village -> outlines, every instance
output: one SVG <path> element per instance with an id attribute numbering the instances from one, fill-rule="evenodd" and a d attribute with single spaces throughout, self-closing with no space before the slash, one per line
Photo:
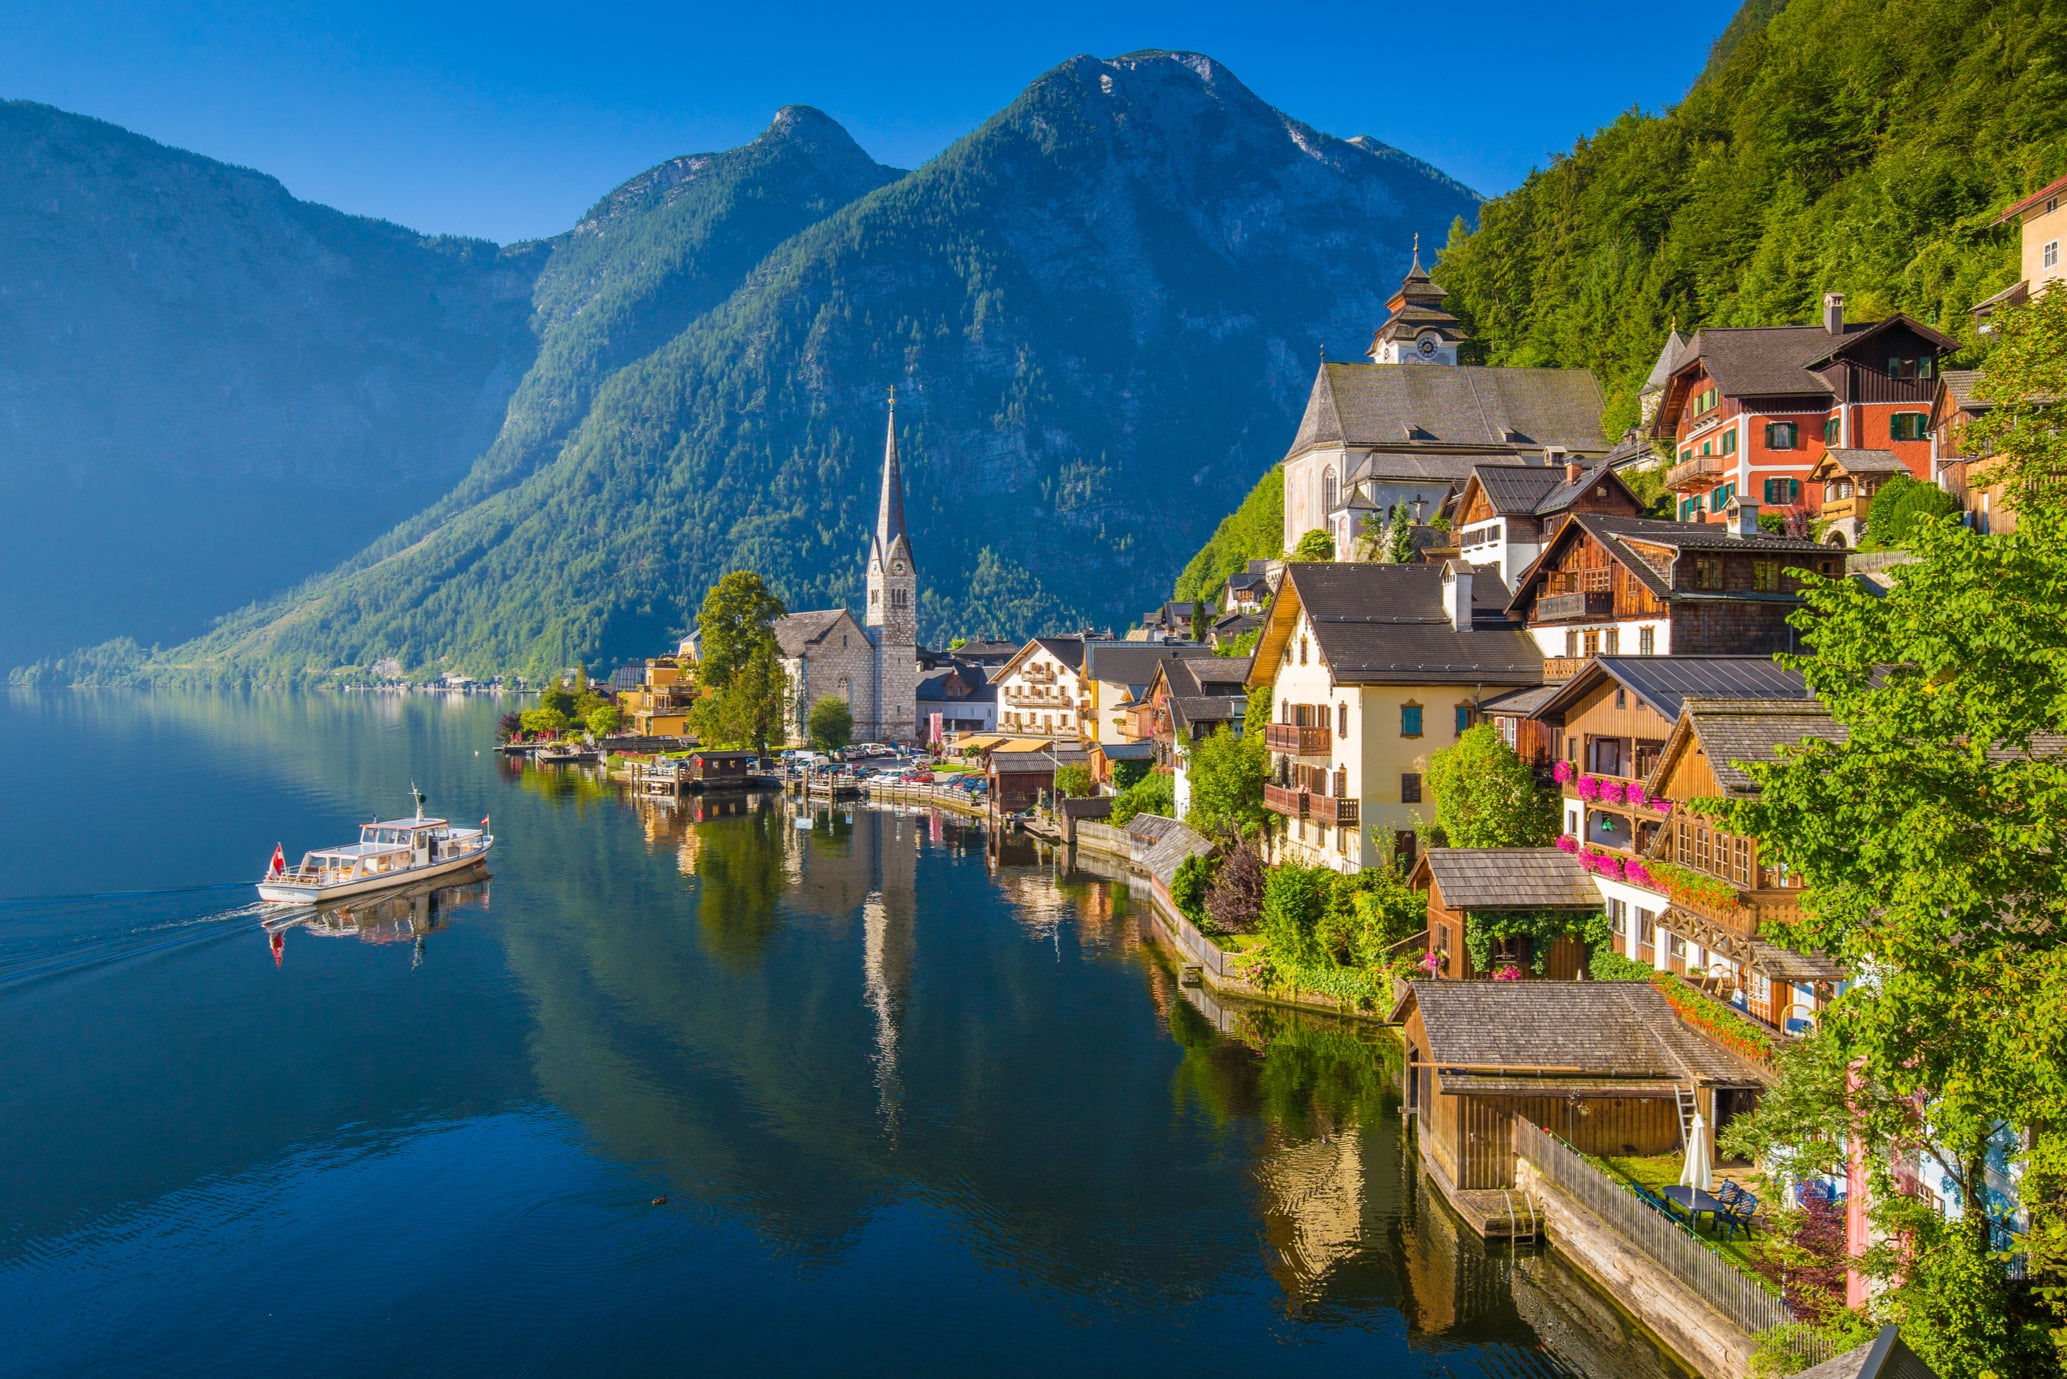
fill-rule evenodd
<path id="1" fill-rule="evenodd" d="M 1641 396 L 1641 424 L 1606 437 L 1601 384 L 1586 370 L 1469 365 L 1470 337 L 1417 254 L 1362 362 L 1322 362 L 1282 465 L 1282 548 L 1246 558 L 1206 595 L 1164 602 L 1131 627 L 921 646 L 919 559 L 907 531 L 893 394 L 861 610 L 783 610 L 749 572 L 727 577 L 682 645 L 504 724 L 518 749 L 607 757 L 613 775 L 654 793 L 729 789 L 757 780 L 810 797 L 897 799 L 958 810 L 1045 837 L 1140 879 L 1186 982 L 1225 997 L 1325 1008 L 1395 1025 L 1406 1047 L 1403 1098 L 1426 1174 L 1467 1225 L 1492 1238 L 1550 1235 L 1647 1327 L 1704 1374 L 1830 1360 L 1888 1282 L 1868 1265 L 1898 1228 L 1885 1196 L 1977 1233 L 2006 1285 L 2022 1277 L 2019 1160 L 2031 1127 L 1995 1117 L 1965 1146 L 1934 1145 L 1924 1118 L 1894 1137 L 1844 1133 L 1810 1153 L 1763 1107 L 1800 1068 L 1830 1010 L 1867 975 L 1815 941 L 1795 839 L 1754 828 L 1771 774 L 1815 745 L 1843 746 L 1851 728 L 1819 692 L 1807 591 L 1835 587 L 1884 601 L 1903 579 L 1911 531 L 1938 522 L 1984 537 L 2017 531 L 2017 503 L 1976 425 L 1996 406 L 1983 372 L 1949 366 L 1961 342 L 1900 312 L 1858 321 L 1833 289 L 1815 321 L 1666 333 Z M 2060 277 L 2066 177 L 2001 212 L 2022 240 L 2027 280 L 1973 308 L 1984 338 Z"/>

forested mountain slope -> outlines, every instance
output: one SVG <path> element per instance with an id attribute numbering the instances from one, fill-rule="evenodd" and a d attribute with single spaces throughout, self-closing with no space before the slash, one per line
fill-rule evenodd
<path id="1" fill-rule="evenodd" d="M 155 662 L 151 674 L 296 680 L 393 664 L 409 673 L 531 671 L 646 654 L 688 623 L 707 584 L 731 567 L 761 569 L 794 608 L 857 599 L 889 384 L 896 384 L 926 635 L 1122 622 L 1156 601 L 1198 540 L 1280 455 L 1295 426 L 1321 346 L 1361 351 L 1404 269 L 1409 241 L 1473 212 L 1477 198 L 1436 171 L 1380 144 L 1323 136 L 1264 104 L 1217 64 L 1196 55 L 1155 53 L 1065 62 L 939 159 L 800 232 L 758 265 L 732 298 L 597 387 L 586 413 L 542 467 L 460 509 L 411 526 L 338 575 L 227 620 L 216 632 Z"/>
<path id="2" fill-rule="evenodd" d="M 1664 116 L 1626 115 L 1482 210 L 1476 230 L 1460 226 L 1434 270 L 1490 363 L 1593 366 L 1610 395 L 1609 435 L 1635 420 L 1635 394 L 1669 328 L 1812 321 L 1826 289 L 1847 292 L 1849 315 L 1864 320 L 1898 308 L 1972 342 L 1968 307 L 2017 278 L 2014 231 L 1990 226 L 2002 206 L 2067 171 L 2067 0 L 1754 0 L 1749 0 L 1685 101 Z"/>
<path id="3" fill-rule="evenodd" d="M 171 641 L 198 633 L 223 610 L 330 567 L 453 486 L 495 434 L 510 393 L 531 362 L 530 293 L 544 250 L 434 237 L 297 200 L 272 178 L 161 145 L 108 124 L 27 102 L 0 102 L 0 590 L 0 667 L 114 635 Z"/>

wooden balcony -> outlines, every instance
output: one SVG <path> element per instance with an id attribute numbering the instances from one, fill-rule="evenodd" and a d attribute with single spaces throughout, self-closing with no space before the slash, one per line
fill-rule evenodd
<path id="1" fill-rule="evenodd" d="M 1330 752 L 1330 729 L 1325 726 L 1308 726 L 1280 723 L 1270 723 L 1265 726 L 1265 745 L 1269 751 L 1298 756 L 1328 756 Z"/>
<path id="2" fill-rule="evenodd" d="M 1335 796 L 1309 795 L 1307 816 L 1324 824 L 1351 827 L 1357 826 L 1360 821 L 1359 799 Z"/>
<path id="3" fill-rule="evenodd" d="M 1614 609 L 1614 596 L 1612 590 L 1592 590 L 1542 595 L 1536 600 L 1532 621 L 1539 623 L 1575 620 L 1586 620 L 1612 617 Z"/>
<path id="4" fill-rule="evenodd" d="M 1264 791 L 1264 802 L 1266 810 L 1288 818 L 1299 819 L 1307 817 L 1309 800 L 1313 799 L 1308 793 L 1291 786 L 1282 786 L 1266 783 Z"/>
<path id="5" fill-rule="evenodd" d="M 1855 496 L 1842 499 L 1825 500 L 1818 515 L 1826 521 L 1833 522 L 1850 518 L 1863 522 L 1868 521 L 1871 499 Z"/>
<path id="6" fill-rule="evenodd" d="M 1546 683 L 1567 681 L 1575 677 L 1584 667 L 1591 658 L 1583 656 L 1554 656 L 1544 658 L 1543 674 Z"/>
<path id="7" fill-rule="evenodd" d="M 1708 487 L 1724 478 L 1728 463 L 1726 457 L 1715 455 L 1700 455 L 1674 465 L 1667 473 L 1665 487 L 1672 490 Z"/>

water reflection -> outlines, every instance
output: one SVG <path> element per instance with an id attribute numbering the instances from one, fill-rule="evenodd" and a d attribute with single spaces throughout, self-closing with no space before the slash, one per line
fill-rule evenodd
<path id="1" fill-rule="evenodd" d="M 409 887 L 375 896 L 284 913 L 275 910 L 260 921 L 276 966 L 283 966 L 288 936 L 292 933 L 318 938 L 352 938 L 364 943 L 382 945 L 406 942 L 411 945 L 411 969 L 422 966 L 429 934 L 446 927 L 456 910 L 475 909 L 487 912 L 490 900 L 490 877 L 483 866 L 454 883 Z"/>

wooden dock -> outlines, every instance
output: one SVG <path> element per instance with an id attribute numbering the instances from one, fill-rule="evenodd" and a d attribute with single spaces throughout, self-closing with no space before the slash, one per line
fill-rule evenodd
<path id="1" fill-rule="evenodd" d="M 1439 1164 L 1429 1155 L 1416 1153 L 1420 1166 L 1447 1205 L 1470 1227 L 1482 1237 L 1489 1239 L 1536 1239 L 1542 1234 L 1541 1214 L 1528 1192 L 1520 1188 L 1461 1189 L 1454 1186 Z"/>

